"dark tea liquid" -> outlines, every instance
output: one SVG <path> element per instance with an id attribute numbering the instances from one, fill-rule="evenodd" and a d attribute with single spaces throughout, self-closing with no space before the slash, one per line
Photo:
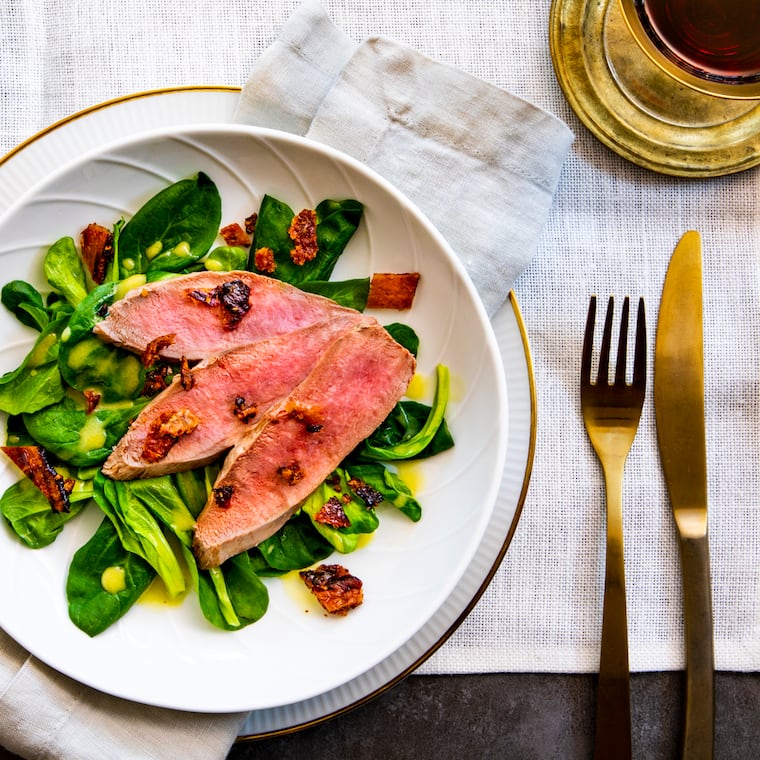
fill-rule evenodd
<path id="1" fill-rule="evenodd" d="M 760 0 L 636 0 L 639 16 L 655 42 L 674 62 L 704 78 L 731 79 L 760 79 Z"/>

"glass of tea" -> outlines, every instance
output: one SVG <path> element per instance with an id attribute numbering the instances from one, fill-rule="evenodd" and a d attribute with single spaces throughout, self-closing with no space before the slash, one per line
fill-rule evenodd
<path id="1" fill-rule="evenodd" d="M 681 84 L 708 95 L 733 99 L 760 99 L 760 0 L 618 0 L 625 22 L 639 47 L 661 70 Z"/>

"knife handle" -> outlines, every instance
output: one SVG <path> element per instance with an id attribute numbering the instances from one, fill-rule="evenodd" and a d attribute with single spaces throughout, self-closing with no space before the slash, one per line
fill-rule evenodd
<path id="1" fill-rule="evenodd" d="M 686 687 L 684 732 L 682 744 L 682 757 L 686 760 L 713 758 L 714 734 L 714 664 L 712 606 L 708 539 L 705 535 L 697 538 L 685 537 L 680 542 L 683 572 L 684 618 L 686 650 Z"/>

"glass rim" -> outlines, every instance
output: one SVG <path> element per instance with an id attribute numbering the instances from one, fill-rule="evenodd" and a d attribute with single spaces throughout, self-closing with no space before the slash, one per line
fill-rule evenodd
<path id="1" fill-rule="evenodd" d="M 760 99 L 760 71 L 745 75 L 729 76 L 710 73 L 678 58 L 670 51 L 650 24 L 645 24 L 642 18 L 643 0 L 617 0 L 627 26 L 639 47 L 652 61 L 657 66 L 672 78 L 690 88 L 714 96 L 732 99 Z"/>

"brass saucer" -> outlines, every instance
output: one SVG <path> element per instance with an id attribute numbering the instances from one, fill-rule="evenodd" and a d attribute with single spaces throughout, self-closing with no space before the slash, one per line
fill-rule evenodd
<path id="1" fill-rule="evenodd" d="M 697 92 L 677 83 L 654 65 L 638 47 L 624 22 L 617 0 L 553 0 L 550 15 L 550 47 L 556 75 L 569 104 L 588 129 L 604 144 L 627 160 L 658 173 L 686 177 L 707 177 L 736 173 L 760 164 L 760 100 L 729 100 Z"/>

